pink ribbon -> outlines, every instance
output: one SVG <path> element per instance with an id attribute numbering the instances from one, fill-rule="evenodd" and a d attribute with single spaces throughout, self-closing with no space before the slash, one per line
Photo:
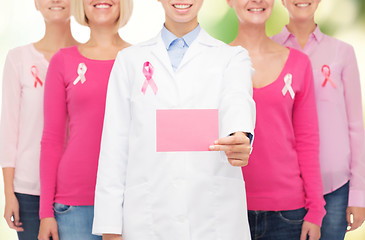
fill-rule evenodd
<path id="1" fill-rule="evenodd" d="M 283 89 L 282 88 L 282 93 L 284 97 L 288 91 L 290 95 L 293 100 L 295 96 L 295 93 L 291 85 L 292 85 L 292 74 L 289 73 L 285 75 L 284 80 L 285 85 Z"/>
<path id="2" fill-rule="evenodd" d="M 80 63 L 77 70 L 78 76 L 74 81 L 73 84 L 76 85 L 80 80 L 81 82 L 82 85 L 86 80 L 85 74 L 87 70 L 87 65 L 86 67 L 85 63 Z"/>
<path id="3" fill-rule="evenodd" d="M 322 70 L 321 70 L 325 78 L 324 82 L 322 83 L 322 87 L 323 87 L 327 84 L 328 80 L 333 86 L 333 87 L 337 88 L 336 87 L 335 83 L 331 80 L 330 76 L 331 74 L 330 67 L 327 65 L 323 65 L 322 68 Z"/>
<path id="4" fill-rule="evenodd" d="M 35 78 L 34 87 L 36 88 L 38 83 L 41 85 L 39 86 L 43 86 L 43 82 L 39 79 L 38 75 L 39 73 L 38 69 L 34 64 L 31 68 L 31 72 L 34 78 Z"/>
<path id="5" fill-rule="evenodd" d="M 143 94 L 145 94 L 147 89 L 148 85 L 150 85 L 155 95 L 156 95 L 158 89 L 157 86 L 152 77 L 154 72 L 154 69 L 151 63 L 149 62 L 145 62 L 143 66 L 143 73 L 146 78 L 146 79 L 143 85 L 141 90 Z"/>

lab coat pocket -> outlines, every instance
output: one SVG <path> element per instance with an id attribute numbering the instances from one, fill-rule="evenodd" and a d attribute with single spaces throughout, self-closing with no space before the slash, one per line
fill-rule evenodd
<path id="1" fill-rule="evenodd" d="M 123 238 L 124 240 L 135 239 L 137 240 L 152 239 L 152 223 L 151 200 L 151 186 L 147 183 L 137 185 L 126 189 L 124 196 L 124 214 Z"/>
<path id="2" fill-rule="evenodd" d="M 223 177 L 215 177 L 216 190 L 215 193 L 216 194 L 215 199 L 217 225 L 216 227 L 217 231 L 218 239 L 226 240 L 237 239 L 249 239 L 250 237 L 247 213 L 247 209 L 245 189 L 245 184 L 243 179 L 235 178 Z"/>

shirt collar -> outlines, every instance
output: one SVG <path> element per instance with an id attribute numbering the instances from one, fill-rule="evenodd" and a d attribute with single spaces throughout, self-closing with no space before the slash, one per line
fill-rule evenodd
<path id="1" fill-rule="evenodd" d="M 285 44 L 289 39 L 294 38 L 295 38 L 294 34 L 292 34 L 288 29 L 286 25 L 282 30 L 279 35 L 280 39 L 280 42 L 283 44 Z M 309 35 L 319 42 L 321 41 L 324 35 L 321 31 L 317 24 L 315 30 Z"/>
<path id="2" fill-rule="evenodd" d="M 318 25 L 317 25 L 315 29 L 312 33 L 312 36 L 319 42 L 322 40 L 324 35 L 320 29 Z"/>
<path id="3" fill-rule="evenodd" d="M 178 38 L 172 33 L 164 26 L 161 32 L 161 36 L 163 41 L 166 48 L 167 49 L 169 49 L 170 46 L 173 41 Z M 201 29 L 200 25 L 198 25 L 195 29 L 183 36 L 182 38 L 188 46 L 189 47 L 197 37 L 198 36 Z"/>

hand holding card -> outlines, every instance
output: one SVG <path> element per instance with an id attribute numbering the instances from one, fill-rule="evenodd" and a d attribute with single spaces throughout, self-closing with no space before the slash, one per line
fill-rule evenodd
<path id="1" fill-rule="evenodd" d="M 169 109 L 167 110 L 156 110 L 156 152 L 163 152 L 188 151 L 209 151 L 209 146 L 213 144 L 219 137 L 218 109 Z"/>

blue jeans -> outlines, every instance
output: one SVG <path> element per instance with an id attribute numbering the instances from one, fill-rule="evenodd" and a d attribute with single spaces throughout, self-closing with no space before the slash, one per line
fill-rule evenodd
<path id="1" fill-rule="evenodd" d="M 299 240 L 300 238 L 303 221 L 304 217 L 307 213 L 305 209 L 301 207 L 301 209 L 285 211 L 248 211 L 248 215 L 251 235 L 252 240 L 257 240 L 255 239 L 264 240 Z"/>
<path id="2" fill-rule="evenodd" d="M 94 206 L 72 206 L 56 203 L 55 202 L 54 207 L 55 216 L 58 226 L 58 232 L 60 240 L 100 240 L 103 238 L 100 236 L 92 235 L 92 227 L 94 211 Z"/>
<path id="3" fill-rule="evenodd" d="M 321 234 L 321 240 L 343 240 L 345 236 L 347 228 L 346 211 L 348 205 L 349 185 L 349 181 L 347 183 L 335 191 L 328 194 L 324 195 L 324 198 L 326 202 L 325 208 L 327 212 L 324 218 L 322 223 Z"/>
<path id="4" fill-rule="evenodd" d="M 16 193 L 15 194 L 19 203 L 19 212 L 20 222 L 22 222 L 22 226 L 24 230 L 23 232 L 17 232 L 18 238 L 20 240 L 37 240 L 38 238 L 38 234 L 40 222 L 39 217 L 39 196 L 30 195 L 26 194 Z"/>

